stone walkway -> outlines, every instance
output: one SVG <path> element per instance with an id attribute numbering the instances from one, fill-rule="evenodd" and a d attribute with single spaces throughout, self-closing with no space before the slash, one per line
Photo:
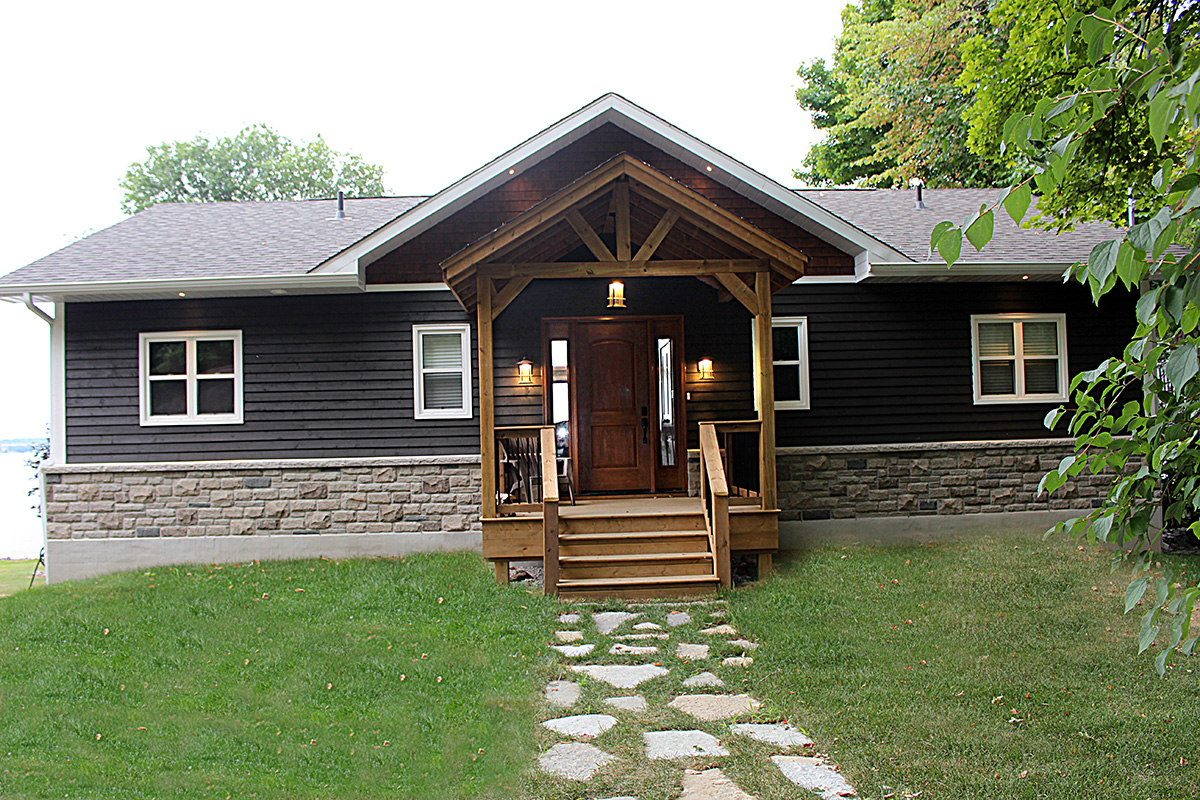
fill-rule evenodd
<path id="1" fill-rule="evenodd" d="M 562 614 L 552 647 L 559 653 L 559 676 L 546 686 L 541 726 L 544 752 L 538 757 L 538 769 L 545 775 L 534 782 L 538 797 L 572 796 L 601 800 L 642 800 L 634 790 L 680 800 L 758 800 L 733 778 L 749 785 L 760 776 L 764 785 L 793 785 L 828 800 L 856 795 L 836 768 L 814 752 L 814 743 L 800 730 L 765 713 L 761 702 L 746 691 L 727 687 L 744 685 L 758 644 L 745 638 L 727 621 L 724 601 L 629 605 L 625 611 L 596 611 L 582 604 L 576 612 Z"/>

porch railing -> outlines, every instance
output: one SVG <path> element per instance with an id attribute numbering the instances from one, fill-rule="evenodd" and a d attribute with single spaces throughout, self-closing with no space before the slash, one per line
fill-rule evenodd
<path id="1" fill-rule="evenodd" d="M 545 594 L 557 594 L 559 571 L 559 523 L 558 514 L 559 494 L 557 472 L 555 428 L 551 426 L 541 427 L 540 434 L 541 492 L 542 496 L 544 589 Z"/>
<path id="2" fill-rule="evenodd" d="M 732 505 L 757 505 L 762 507 L 762 495 L 761 488 L 765 480 L 764 467 L 760 456 L 759 437 L 762 423 L 757 420 L 740 421 L 721 421 L 712 423 L 723 460 L 726 478 Z"/>
<path id="3" fill-rule="evenodd" d="M 715 423 L 700 423 L 700 495 L 710 550 L 714 558 L 714 573 L 722 587 L 731 587 L 731 567 L 729 543 L 729 509 L 730 495 Z"/>
<path id="4" fill-rule="evenodd" d="M 492 465 L 496 476 L 498 516 L 522 513 L 542 513 L 544 582 L 546 594 L 557 594 L 559 574 L 559 496 L 555 428 L 551 426 L 507 426 L 495 429 L 497 462 Z"/>

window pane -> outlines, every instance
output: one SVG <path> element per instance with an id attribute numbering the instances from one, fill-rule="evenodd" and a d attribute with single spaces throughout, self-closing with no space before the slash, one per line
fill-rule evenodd
<path id="1" fill-rule="evenodd" d="M 774 365 L 774 377 L 775 401 L 800 400 L 800 369 L 798 365 Z"/>
<path id="2" fill-rule="evenodd" d="M 1024 322 L 1023 327 L 1023 344 L 1024 354 L 1028 356 L 1058 356 L 1057 322 Z"/>
<path id="3" fill-rule="evenodd" d="M 777 361 L 796 361 L 800 359 L 799 340 L 799 330 L 797 326 L 790 325 L 773 327 L 773 359 Z"/>
<path id="4" fill-rule="evenodd" d="M 980 363 L 981 395 L 1011 395 L 1015 393 L 1015 364 L 1011 361 L 989 361 Z"/>
<path id="5" fill-rule="evenodd" d="M 568 383 L 553 383 L 551 389 L 551 404 L 552 422 L 557 423 L 565 422 L 569 421 L 570 416 L 568 387 Z"/>
<path id="6" fill-rule="evenodd" d="M 1015 354 L 1013 323 L 1005 322 L 1003 323 L 979 323 L 978 328 L 978 337 L 979 353 L 980 357 L 997 356 L 1011 356 Z"/>
<path id="7" fill-rule="evenodd" d="M 458 333 L 428 333 L 421 336 L 422 366 L 426 369 L 462 369 L 462 336 Z"/>
<path id="8" fill-rule="evenodd" d="M 566 382 L 569 376 L 568 365 L 568 344 L 566 340 L 551 340 L 550 345 L 552 372 L 552 381 L 557 382 Z"/>
<path id="9" fill-rule="evenodd" d="M 1024 362 L 1024 370 L 1025 390 L 1026 394 L 1055 394 L 1059 393 L 1058 368 L 1058 360 L 1049 360 L 1035 359 Z"/>
<path id="10" fill-rule="evenodd" d="M 462 374 L 426 374 L 423 379 L 424 385 L 424 408 L 429 409 L 461 409 L 463 405 Z"/>
<path id="11" fill-rule="evenodd" d="M 163 380 L 150 382 L 150 412 L 151 416 L 182 415 L 187 414 L 186 393 L 186 380 Z"/>
<path id="12" fill-rule="evenodd" d="M 186 346 L 184 341 L 149 342 L 150 368 L 150 375 L 181 375 L 186 374 Z"/>
<path id="13" fill-rule="evenodd" d="M 199 414 L 234 414 L 234 380 L 230 379 L 198 380 L 197 410 Z"/>
<path id="14" fill-rule="evenodd" d="M 202 374 L 232 374 L 234 370 L 234 344 L 232 340 L 225 340 L 205 341 L 201 340 L 196 342 L 197 373 Z"/>

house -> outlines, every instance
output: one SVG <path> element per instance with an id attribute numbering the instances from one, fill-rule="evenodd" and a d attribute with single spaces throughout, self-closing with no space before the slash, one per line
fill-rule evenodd
<path id="1" fill-rule="evenodd" d="M 999 214 L 994 243 L 950 269 L 929 254 L 929 231 L 940 219 L 960 220 L 999 197 L 999 190 L 789 190 L 619 96 L 607 94 L 431 197 L 156 206 L 1 278 L 0 297 L 52 303 L 53 459 L 44 471 L 48 573 L 54 581 L 155 564 L 305 556 L 395 555 L 431 548 L 480 548 L 506 580 L 509 559 L 544 558 L 551 591 L 632 596 L 706 590 L 729 582 L 731 553 L 756 556 L 763 571 L 780 545 L 836 533 L 1044 522 L 1097 501 L 1103 481 L 1085 477 L 1051 500 L 1036 495 L 1039 476 L 1071 449 L 1070 441 L 1041 427 L 1045 413 L 1065 399 L 1069 375 L 1120 351 L 1133 329 L 1132 296 L 1111 295 L 1096 308 L 1085 290 L 1060 276 L 1111 231 L 1089 224 L 1061 236 L 1018 228 Z"/>

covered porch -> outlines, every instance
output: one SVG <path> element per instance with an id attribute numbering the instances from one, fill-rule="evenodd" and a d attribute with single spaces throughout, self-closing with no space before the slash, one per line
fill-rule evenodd
<path id="1" fill-rule="evenodd" d="M 576 596 L 645 597 L 707 593 L 731 584 L 731 553 L 756 554 L 762 574 L 778 546 L 771 296 L 803 273 L 807 257 L 706 198 L 623 153 L 566 186 L 441 264 L 446 282 L 477 321 L 483 551 L 496 565 L 497 579 L 507 580 L 509 560 L 544 559 L 547 592 Z M 721 391 L 712 391 L 712 361 L 688 341 L 745 341 L 750 359 L 745 371 L 730 369 Z M 621 295 L 625 282 L 655 289 L 655 303 L 627 309 Z M 580 297 L 610 283 L 607 306 L 591 310 Z M 500 317 L 511 308 L 520 308 L 520 321 Z M 540 356 L 538 366 L 519 347 Z"/>

